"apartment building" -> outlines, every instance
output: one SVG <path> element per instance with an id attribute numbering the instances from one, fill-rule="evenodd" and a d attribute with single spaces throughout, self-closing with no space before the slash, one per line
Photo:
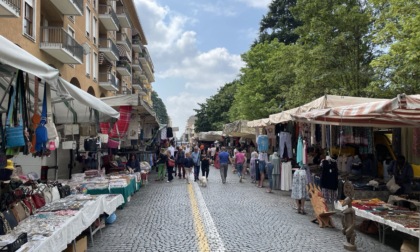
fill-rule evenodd
<path id="1" fill-rule="evenodd" d="M 105 97 L 120 94 L 139 94 L 148 106 L 152 106 L 151 95 L 152 87 L 151 83 L 154 82 L 154 69 L 152 61 L 147 49 L 147 41 L 134 5 L 133 0 L 0 0 L 0 35 L 5 37 L 44 62 L 58 69 L 62 77 L 74 85 L 97 97 Z"/>

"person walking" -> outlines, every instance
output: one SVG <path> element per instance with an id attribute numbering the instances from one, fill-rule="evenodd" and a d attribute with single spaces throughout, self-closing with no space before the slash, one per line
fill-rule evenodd
<path id="1" fill-rule="evenodd" d="M 185 173 L 184 173 L 186 180 L 186 181 L 188 184 L 191 182 L 189 181 L 192 169 L 193 165 L 194 167 L 194 162 L 191 156 L 191 154 L 192 153 L 188 152 L 185 154 L 184 165 Z"/>
<path id="2" fill-rule="evenodd" d="M 184 165 L 185 153 L 182 147 L 179 147 L 177 154 L 176 160 L 177 162 L 177 171 L 179 179 L 181 179 L 181 173 L 182 175 L 182 176 L 185 180 L 185 172 Z"/>
<path id="3" fill-rule="evenodd" d="M 220 169 L 220 165 L 219 152 L 219 147 L 216 147 L 216 151 L 214 157 L 214 162 L 213 164 L 216 169 Z"/>
<path id="4" fill-rule="evenodd" d="M 202 176 L 208 178 L 209 172 L 210 160 L 206 152 L 204 150 L 201 155 L 201 166 Z"/>
<path id="5" fill-rule="evenodd" d="M 193 160 L 194 164 L 194 182 L 196 182 L 198 180 L 200 168 L 200 158 L 201 160 L 200 149 L 198 147 L 194 147 L 194 151 L 191 156 Z"/>
<path id="6" fill-rule="evenodd" d="M 256 183 L 256 170 L 258 170 L 258 166 L 257 168 L 256 165 L 255 160 L 258 159 L 258 153 L 255 151 L 254 150 L 251 154 L 250 165 L 250 169 L 251 181 L 252 183 Z"/>
<path id="7" fill-rule="evenodd" d="M 224 146 L 221 148 L 221 152 L 218 155 L 220 163 L 220 172 L 223 185 L 224 184 L 226 183 L 226 179 L 227 175 L 228 165 L 230 160 L 229 153 L 227 152 L 225 147 Z"/>
<path id="8" fill-rule="evenodd" d="M 157 181 L 163 181 L 163 180 L 165 176 L 165 166 L 167 161 L 167 157 L 165 153 L 165 149 L 163 148 L 162 148 L 159 154 L 159 156 L 157 161 L 158 171 L 158 176 L 156 180 Z"/>
<path id="9" fill-rule="evenodd" d="M 166 163 L 168 178 L 167 182 L 171 182 L 173 179 L 173 169 L 175 165 L 175 160 L 173 156 L 171 155 L 171 151 L 169 150 L 166 151 L 167 159 Z"/>
<path id="10" fill-rule="evenodd" d="M 239 181 L 241 184 L 243 177 L 243 168 L 245 160 L 245 155 L 240 148 L 239 150 L 235 155 L 235 165 L 237 173 L 239 177 Z"/>

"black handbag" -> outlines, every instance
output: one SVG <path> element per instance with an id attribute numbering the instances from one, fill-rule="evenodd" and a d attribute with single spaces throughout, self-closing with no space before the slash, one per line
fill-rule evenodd
<path id="1" fill-rule="evenodd" d="M 13 214 L 11 210 L 8 209 L 8 210 L 3 211 L 2 213 L 6 221 L 10 227 L 11 231 L 12 230 L 18 225 L 18 222 L 16 218 Z"/>
<path id="2" fill-rule="evenodd" d="M 71 190 L 69 185 L 62 185 L 58 186 L 58 189 L 60 194 L 60 198 L 63 198 L 69 196 L 71 194 Z"/>
<path id="3" fill-rule="evenodd" d="M 84 147 L 85 151 L 95 152 L 97 151 L 98 143 L 97 145 L 98 139 L 96 138 L 86 138 L 84 141 Z"/>

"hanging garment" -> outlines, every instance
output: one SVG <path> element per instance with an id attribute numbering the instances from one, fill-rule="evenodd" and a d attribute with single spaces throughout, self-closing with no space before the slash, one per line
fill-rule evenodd
<path id="1" fill-rule="evenodd" d="M 335 160 L 331 159 L 329 160 L 323 160 L 321 164 L 322 168 L 321 181 L 320 180 L 321 188 L 323 188 L 333 190 L 337 190 L 338 186 L 338 172 L 337 163 Z"/>
<path id="2" fill-rule="evenodd" d="M 266 152 L 268 151 L 268 147 L 269 143 L 268 140 L 268 136 L 266 135 L 259 135 L 257 139 L 258 149 L 259 152 Z"/>
<path id="3" fill-rule="evenodd" d="M 280 159 L 276 151 L 270 157 L 270 161 L 273 166 L 272 174 L 273 188 L 271 189 L 280 190 L 281 180 Z"/>
<path id="4" fill-rule="evenodd" d="M 161 140 L 163 140 L 167 139 L 167 128 L 166 127 L 162 129 L 161 132 Z"/>
<path id="5" fill-rule="evenodd" d="M 299 136 L 297 145 L 296 154 L 296 160 L 297 164 L 301 167 L 303 166 L 303 141 L 301 136 Z"/>
<path id="6" fill-rule="evenodd" d="M 307 177 L 306 170 L 304 169 L 300 169 L 296 171 L 295 171 L 293 176 L 292 189 L 291 198 L 294 199 L 306 199 L 307 195 L 306 184 L 307 186 Z"/>
<path id="7" fill-rule="evenodd" d="M 173 131 L 171 127 L 167 127 L 167 131 L 166 136 L 168 138 L 173 138 Z"/>
<path id="8" fill-rule="evenodd" d="M 280 157 L 284 157 L 285 146 L 286 144 L 287 150 L 287 156 L 288 158 L 292 158 L 292 151 L 291 134 L 288 132 L 280 132 L 280 135 L 279 140 L 280 144 L 279 148 L 280 152 L 279 153 Z"/>
<path id="9" fill-rule="evenodd" d="M 281 165 L 281 190 L 287 191 L 291 190 L 292 182 L 292 166 L 290 161 L 288 162 L 282 162 Z"/>

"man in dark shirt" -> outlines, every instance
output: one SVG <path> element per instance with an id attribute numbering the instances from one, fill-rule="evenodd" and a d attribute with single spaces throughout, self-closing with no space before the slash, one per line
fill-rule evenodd
<path id="1" fill-rule="evenodd" d="M 221 151 L 219 154 L 220 168 L 220 172 L 222 180 L 222 183 L 225 184 L 226 182 L 227 173 L 229 161 L 229 153 L 227 152 L 225 147 L 223 147 L 222 146 Z"/>

